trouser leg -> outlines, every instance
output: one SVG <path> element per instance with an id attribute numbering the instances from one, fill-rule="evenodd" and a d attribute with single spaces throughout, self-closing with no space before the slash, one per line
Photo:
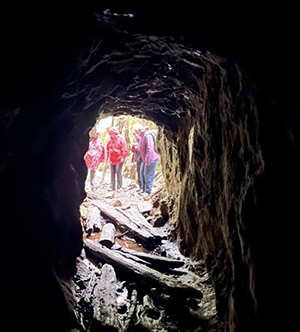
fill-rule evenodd
<path id="1" fill-rule="evenodd" d="M 138 179 L 138 183 L 141 190 L 142 188 L 142 182 L 140 170 L 142 161 L 140 160 L 139 159 L 136 163 L 137 171 Z"/>
<path id="2" fill-rule="evenodd" d="M 115 179 L 116 169 L 116 165 L 114 165 L 110 164 L 110 169 L 111 177 L 110 188 L 113 190 L 115 190 Z"/>
<path id="3" fill-rule="evenodd" d="M 116 165 L 117 183 L 117 189 L 121 189 L 122 187 L 122 171 L 123 163 L 119 163 L 121 164 Z"/>
<path id="4" fill-rule="evenodd" d="M 157 167 L 158 159 L 152 161 L 150 165 L 145 165 L 145 190 L 144 190 L 147 194 L 151 194 L 154 178 L 156 167 Z"/>
<path id="5" fill-rule="evenodd" d="M 141 185 L 142 185 L 141 188 L 144 193 L 145 189 L 145 163 L 143 162 L 141 162 L 140 169 Z"/>

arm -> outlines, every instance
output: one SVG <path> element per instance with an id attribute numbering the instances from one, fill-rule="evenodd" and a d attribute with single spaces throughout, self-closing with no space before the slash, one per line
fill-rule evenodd
<path id="1" fill-rule="evenodd" d="M 105 154 L 106 156 L 105 152 L 105 148 L 103 144 L 101 144 L 101 157 L 100 158 L 101 162 L 104 162 L 105 158 Z"/>
<path id="2" fill-rule="evenodd" d="M 121 154 L 122 158 L 125 158 L 128 154 L 128 149 L 127 144 L 124 138 L 122 138 L 121 143 Z"/>
<path id="3" fill-rule="evenodd" d="M 144 137 L 145 141 L 146 150 L 145 163 L 146 165 L 150 165 L 152 160 L 151 161 L 152 153 L 152 152 L 154 148 L 154 143 L 151 134 L 148 134 L 148 135 Z"/>

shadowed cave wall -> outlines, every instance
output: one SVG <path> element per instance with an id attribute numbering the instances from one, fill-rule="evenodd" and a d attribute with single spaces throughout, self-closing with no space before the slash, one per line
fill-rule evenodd
<path id="1" fill-rule="evenodd" d="M 245 46 L 242 38 L 240 48 L 235 45 L 240 36 L 230 26 L 218 33 L 227 36 L 226 42 L 217 33 L 203 28 L 202 34 L 195 32 L 196 21 L 191 19 L 191 32 L 184 26 L 182 36 L 173 25 L 176 11 L 169 18 L 161 11 L 148 8 L 147 15 L 140 7 L 136 20 L 124 16 L 102 15 L 98 7 L 89 2 L 90 6 L 70 7 L 57 12 L 54 7 L 44 17 L 28 14 L 25 19 L 15 15 L 9 16 L 10 35 L 4 34 L 4 46 L 2 74 L 1 123 L 1 198 L 3 251 L 1 282 L 2 319 L 14 329 L 27 327 L 31 330 L 67 331 L 76 325 L 67 286 L 82 246 L 78 207 L 84 197 L 84 183 L 86 172 L 83 156 L 88 146 L 88 131 L 99 114 L 128 114 L 152 119 L 161 128 L 159 138 L 163 168 L 168 189 L 175 202 L 173 217 L 174 238 L 179 241 L 182 252 L 199 259 L 205 258 L 216 290 L 218 311 L 226 331 L 253 331 L 268 321 L 268 327 L 293 324 L 293 315 L 285 319 L 283 304 L 287 302 L 289 292 L 298 289 L 293 281 L 294 235 L 290 227 L 297 219 L 299 176 L 299 123 L 298 102 L 293 96 L 295 86 L 288 71 L 273 73 L 276 61 L 271 58 L 273 49 L 262 55 L 262 63 L 255 63 L 259 56 Z M 148 25 L 151 19 L 166 25 Z M 282 291 L 274 291 L 274 285 L 281 283 Z M 188 13 L 182 13 L 182 23 L 188 17 Z M 244 35 L 249 43 L 250 38 L 245 27 Z M 270 317 L 282 313 L 276 322 Z M 275 76 L 281 83 L 280 87 L 274 83 Z M 281 63 L 288 65 L 283 54 Z M 282 272 L 278 275 L 278 261 Z M 57 29 L 52 29 L 54 18 Z M 208 18 L 198 14 L 207 22 Z"/>

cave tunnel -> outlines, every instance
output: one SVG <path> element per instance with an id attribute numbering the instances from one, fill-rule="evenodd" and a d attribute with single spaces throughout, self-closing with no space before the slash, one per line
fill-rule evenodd
<path id="1" fill-rule="evenodd" d="M 274 5 L 265 11 L 255 1 L 243 5 L 229 1 L 179 2 L 171 6 L 154 3 L 144 4 L 85 1 L 32 5 L 30 1 L 4 10 L 1 25 L 1 222 L 2 254 L 1 285 L 1 322 L 9 332 L 27 328 L 31 331 L 70 331 L 75 328 L 69 282 L 75 272 L 75 262 L 82 249 L 82 232 L 79 220 L 79 207 L 85 196 L 84 185 L 86 174 L 83 156 L 88 146 L 88 133 L 99 116 L 127 114 L 154 121 L 159 128 L 159 143 L 162 159 L 162 168 L 169 193 L 175 198 L 175 232 L 182 252 L 197 259 L 205 259 L 216 293 L 218 315 L 224 331 L 288 330 L 297 320 L 291 300 L 298 290 L 297 269 L 297 230 L 300 179 L 299 138 L 299 64 L 296 43 L 297 21 L 293 19 L 293 10 Z"/>

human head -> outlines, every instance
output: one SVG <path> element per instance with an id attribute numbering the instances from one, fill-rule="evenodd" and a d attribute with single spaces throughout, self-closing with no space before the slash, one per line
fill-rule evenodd
<path id="1" fill-rule="evenodd" d="M 147 130 L 148 131 L 150 129 L 149 126 L 144 126 L 142 130 L 141 131 L 141 135 L 144 136 Z"/>
<path id="2" fill-rule="evenodd" d="M 133 135 L 139 135 L 143 128 L 143 125 L 139 123 L 135 123 L 137 124 L 134 124 L 132 130 L 133 128 Z"/>
<path id="3" fill-rule="evenodd" d="M 109 135 L 111 136 L 115 136 L 119 134 L 119 131 L 117 127 L 111 127 L 108 132 Z"/>

